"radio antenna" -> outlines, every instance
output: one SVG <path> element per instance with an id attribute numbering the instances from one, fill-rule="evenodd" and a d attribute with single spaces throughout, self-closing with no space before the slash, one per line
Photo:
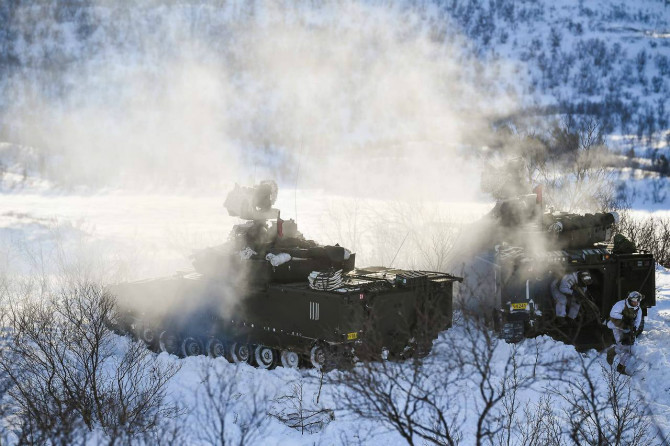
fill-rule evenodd
<path id="1" fill-rule="evenodd" d="M 401 243 L 392 260 L 390 264 L 389 265 L 389 269 L 392 266 L 397 256 L 405 242 L 410 232 L 409 229 L 408 231 Z"/>
<path id="2" fill-rule="evenodd" d="M 297 190 L 300 171 L 301 161 L 301 156 L 304 146 L 304 141 L 302 137 L 301 139 L 300 150 L 298 154 L 298 161 L 296 175 L 295 179 L 294 194 L 294 211 L 295 219 L 296 225 L 298 221 L 297 204 Z"/>

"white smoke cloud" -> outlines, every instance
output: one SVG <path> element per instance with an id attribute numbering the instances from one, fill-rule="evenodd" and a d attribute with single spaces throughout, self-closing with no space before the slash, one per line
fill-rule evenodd
<path id="1" fill-rule="evenodd" d="M 485 64 L 475 56 L 436 3 L 343 2 L 306 3 L 256 1 L 218 7 L 201 5 L 131 7 L 104 3 L 86 10 L 94 31 L 85 39 L 52 43 L 52 77 L 43 78 L 34 70 L 14 77 L 14 86 L 25 93 L 10 114 L 12 134 L 21 142 L 41 148 L 49 156 L 48 173 L 62 181 L 100 186 L 166 185 L 190 188 L 213 187 L 270 175 L 308 187 L 323 187 L 335 192 L 376 195 L 391 194 L 396 198 L 427 196 L 432 198 L 472 196 L 478 189 L 479 173 L 473 163 L 459 156 L 488 133 L 489 119 L 512 109 L 515 101 L 503 92 L 506 82 L 500 75 L 509 69 L 500 61 Z M 75 21 L 37 21 L 35 9 L 21 8 L 20 32 L 34 37 L 38 23 L 44 36 L 72 33 Z M 49 82 L 62 86 L 60 94 L 50 94 Z M 38 37 L 29 48 L 49 48 Z"/>

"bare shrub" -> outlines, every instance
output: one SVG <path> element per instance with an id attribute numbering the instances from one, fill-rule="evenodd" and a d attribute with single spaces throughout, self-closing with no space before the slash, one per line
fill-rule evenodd
<path id="1" fill-rule="evenodd" d="M 10 306 L 10 320 L 12 331 L 0 356 L 0 371 L 7 376 L 10 384 L 5 401 L 11 412 L 8 423 L 18 443 L 35 444 L 76 444 L 84 442 L 92 436 L 107 438 L 110 443 L 130 441 L 160 429 L 163 422 L 177 416 L 176 408 L 165 401 L 167 383 L 178 370 L 177 365 L 163 364 L 154 357 L 140 344 L 130 344 L 121 355 L 117 352 L 119 340 L 106 325 L 108 320 L 113 317 L 114 305 L 112 298 L 102 287 L 89 283 L 70 283 L 54 295 L 31 281 L 20 287 L 22 293 Z"/>
<path id="2" fill-rule="evenodd" d="M 265 433 L 270 419 L 268 413 L 270 406 L 270 396 L 258 389 L 245 387 L 240 377 L 242 365 L 229 365 L 222 360 L 205 364 L 201 370 L 202 386 L 197 395 L 198 406 L 201 411 L 198 417 L 193 436 L 206 444 L 219 446 L 257 444 Z"/>
<path id="3" fill-rule="evenodd" d="M 494 443 L 501 438 L 511 439 L 514 416 L 518 409 L 517 393 L 521 390 L 529 388 L 541 379 L 537 369 L 548 367 L 563 361 L 561 357 L 544 358 L 540 353 L 547 348 L 546 341 L 541 339 L 529 340 L 524 344 L 507 344 L 489 329 L 488 319 L 476 313 L 466 313 L 460 333 L 453 333 L 454 339 L 451 354 L 463 376 L 475 385 L 477 393 L 471 397 L 477 413 L 475 440 L 477 445 Z"/>
<path id="4" fill-rule="evenodd" d="M 563 437 L 563 427 L 553 408 L 554 400 L 549 396 L 543 396 L 537 402 L 523 401 L 517 398 L 517 392 L 512 392 L 503 399 L 504 413 L 504 428 L 498 433 L 493 444 L 500 446 L 531 446 L 535 445 L 558 446 L 567 444 Z"/>
<path id="5" fill-rule="evenodd" d="M 652 419 L 645 411 L 644 401 L 635 391 L 630 377 L 618 373 L 616 369 L 602 364 L 597 355 L 587 355 L 573 352 L 562 360 L 542 366 L 543 377 L 537 383 L 548 382 L 539 389 L 544 395 L 534 402 L 534 396 L 524 400 L 519 399 L 517 393 L 520 387 L 511 386 L 502 400 L 503 411 L 501 421 L 502 426 L 492 443 L 498 445 L 533 445 L 538 444 L 558 446 L 572 444 L 605 445 L 645 445 L 656 444 L 659 440 L 652 429 Z"/>
<path id="6" fill-rule="evenodd" d="M 302 379 L 289 384 L 289 392 L 275 399 L 273 405 L 270 410 L 270 416 L 278 420 L 287 426 L 297 430 L 303 434 L 306 432 L 312 434 L 320 431 L 334 419 L 334 410 L 324 407 L 318 400 L 318 394 L 313 395 L 313 398 L 306 398 L 304 386 Z"/>
<path id="7" fill-rule="evenodd" d="M 13 410 L 11 406 L 7 403 L 8 392 L 11 388 L 11 377 L 0 367 L 0 444 L 7 444 L 11 435 L 11 426 L 8 425 L 7 421 L 12 414 Z M 6 300 L 7 298 L 7 280 L 3 277 L 0 281 L 0 357 L 4 353 L 11 338 L 11 331 L 8 325 L 8 308 Z"/>
<path id="8" fill-rule="evenodd" d="M 409 444 L 458 444 L 462 439 L 466 412 L 473 411 L 475 416 L 472 444 L 514 444 L 512 439 L 521 435 L 517 425 L 520 402 L 518 392 L 542 380 L 537 370 L 551 365 L 560 358 L 542 360 L 540 353 L 545 346 L 545 340 L 531 340 L 522 346 L 508 345 L 489 330 L 486 319 L 474 314 L 465 314 L 453 328 L 441 334 L 432 346 L 432 353 L 424 359 L 416 358 L 403 362 L 387 361 L 359 363 L 351 371 L 342 371 L 329 375 L 330 384 L 335 384 L 335 398 L 346 412 L 358 418 L 380 423 L 388 429 L 394 430 Z"/>
<path id="9" fill-rule="evenodd" d="M 651 420 L 640 408 L 644 407 L 643 402 L 633 389 L 630 377 L 618 373 L 615 368 L 600 363 L 597 356 L 576 354 L 572 358 L 573 366 L 556 371 L 554 379 L 562 385 L 555 384 L 550 387 L 550 391 L 563 403 L 562 414 L 566 421 L 565 432 L 570 441 L 576 444 L 601 445 L 626 445 L 637 446 L 654 444 L 654 436 L 651 431 Z"/>
<path id="10" fill-rule="evenodd" d="M 421 203 L 396 207 L 402 210 L 400 214 L 403 231 L 409 235 L 411 243 L 406 247 L 405 256 L 408 262 L 408 267 L 433 271 L 445 271 L 451 261 L 454 247 L 462 226 L 454 219 L 452 215 L 444 212 L 426 203 Z"/>
<path id="11" fill-rule="evenodd" d="M 636 218 L 628 211 L 625 210 L 620 212 L 621 219 L 617 225 L 617 231 L 621 233 L 634 243 L 638 248 L 652 252 L 656 262 L 666 267 L 670 267 L 670 218 L 664 217 L 656 217 Z"/>
<path id="12" fill-rule="evenodd" d="M 491 166 L 483 177 L 483 187 L 496 198 L 508 198 L 530 192 L 531 185 L 540 184 L 544 185 L 544 197 L 546 202 L 558 209 L 570 212 L 601 211 L 613 208 L 615 201 L 614 171 L 609 167 L 616 163 L 615 156 L 607 150 L 604 142 L 602 125 L 594 118 L 579 119 L 571 115 L 566 115 L 562 120 L 553 122 L 516 122 L 513 129 L 504 126 L 498 133 L 497 152 L 505 158 L 519 157 L 499 168 Z"/>
<path id="13" fill-rule="evenodd" d="M 359 198 L 340 201 L 329 200 L 327 208 L 327 219 L 321 223 L 326 229 L 328 237 L 338 241 L 339 243 L 355 252 L 361 247 L 361 242 L 365 238 L 367 230 L 367 223 L 369 220 L 369 209 L 370 203 Z"/>
<path id="14" fill-rule="evenodd" d="M 338 435 L 337 443 L 334 443 L 329 439 L 325 441 L 319 441 L 316 445 L 330 446 L 336 444 L 343 446 L 348 446 L 354 444 L 360 445 L 371 444 L 374 440 L 378 438 L 378 434 L 383 432 L 376 426 L 365 425 L 362 423 L 357 423 L 356 429 L 341 430 Z"/>
<path id="15" fill-rule="evenodd" d="M 564 211 L 604 211 L 612 208 L 614 204 L 615 190 L 613 171 L 607 167 L 611 162 L 611 155 L 604 143 L 602 135 L 602 126 L 594 119 L 588 119 L 583 122 L 577 123 L 567 117 L 554 132 L 549 144 L 553 155 L 546 161 L 537 164 L 533 176 L 534 183 L 545 184 L 545 195 L 549 203 Z"/>
<path id="16" fill-rule="evenodd" d="M 449 264 L 453 247 L 461 229 L 461 223 L 453 217 L 453 212 L 446 212 L 433 203 L 417 202 L 396 202 L 382 206 L 373 200 L 350 199 L 329 203 L 327 215 L 321 225 L 327 239 L 337 242 L 354 251 L 359 250 L 369 257 L 363 258 L 363 263 L 437 271 L 444 271 Z"/>
<path id="17" fill-rule="evenodd" d="M 149 352 L 143 342 L 133 342 L 114 366 L 111 381 L 102 383 L 106 396 L 104 410 L 100 410 L 100 424 L 109 438 L 128 442 L 135 438 L 144 438 L 152 442 L 159 439 L 175 441 L 178 437 L 174 425 L 171 438 L 163 431 L 180 413 L 177 406 L 166 402 L 166 387 L 180 367 L 174 363 L 164 363 Z"/>
<path id="18" fill-rule="evenodd" d="M 389 326 L 386 320 L 370 319 L 364 344 L 357 348 L 356 355 L 364 360 L 349 370 L 340 370 L 326 375 L 327 383 L 332 390 L 339 409 L 343 409 L 346 414 L 396 432 L 409 444 L 458 444 L 461 438 L 461 426 L 464 421 L 460 404 L 453 404 L 458 398 L 457 383 L 461 377 L 451 354 L 426 357 L 437 334 L 435 326 L 444 326 L 445 321 L 434 318 L 441 313 L 434 302 L 427 302 L 424 309 L 417 301 L 417 308 L 398 310 L 404 313 L 413 310 L 417 319 L 409 326 L 410 321 L 402 317 Z M 429 320 L 436 324 L 430 327 L 426 326 Z M 407 361 L 397 361 L 411 355 Z M 387 331 L 393 329 L 392 337 Z"/>
<path id="19" fill-rule="evenodd" d="M 460 442 L 462 418 L 460 406 L 452 404 L 457 393 L 454 383 L 459 379 L 458 373 L 447 364 L 441 364 L 443 372 L 435 377 L 436 367 L 425 367 L 422 361 L 415 360 L 405 363 L 388 361 L 360 363 L 350 371 L 332 373 L 329 378 L 340 406 L 355 417 L 380 423 L 386 428 L 396 431 L 410 445 L 425 443 L 454 445 Z"/>
<path id="20" fill-rule="evenodd" d="M 562 430 L 561 421 L 555 413 L 553 407 L 554 401 L 550 396 L 544 396 L 536 404 L 525 406 L 523 410 L 523 420 L 518 423 L 519 436 L 517 438 L 517 442 L 511 444 L 519 444 L 525 446 L 530 446 L 540 444 L 548 446 L 559 446 L 567 444 L 562 437 Z"/>

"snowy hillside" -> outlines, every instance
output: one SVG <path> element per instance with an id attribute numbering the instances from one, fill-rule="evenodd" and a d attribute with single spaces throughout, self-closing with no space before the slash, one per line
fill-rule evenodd
<path id="1" fill-rule="evenodd" d="M 449 162 L 465 148 L 496 144 L 490 123 L 537 114 L 548 121 L 567 114 L 596 117 L 611 149 L 627 154 L 625 164 L 662 188 L 652 175 L 668 174 L 669 11 L 666 1 L 539 2 L 455 0 L 451 1 L 347 2 L 225 2 L 219 5 L 196 2 L 148 2 L 137 8 L 123 2 L 4 2 L 0 9 L 0 140 L 29 147 L 35 175 L 69 188 L 84 184 L 95 188 L 165 186 L 165 176 L 176 189 L 207 189 L 221 184 L 221 178 L 245 179 L 266 170 L 292 184 L 301 163 L 303 185 L 327 182 L 330 189 L 358 181 L 365 171 L 347 161 L 353 156 L 375 161 L 392 153 L 431 183 L 441 185 L 441 174 L 459 175 L 464 163 Z M 659 199 L 642 187 L 636 195 L 650 202 Z M 9 172 L 23 177 L 24 168 Z M 3 172 L 9 166 L 2 153 Z M 316 162 L 327 153 L 329 162 Z"/>
<path id="2" fill-rule="evenodd" d="M 670 11 L 666 1 L 643 1 L 633 2 L 599 1 L 584 2 L 575 0 L 563 2 L 514 2 L 498 1 L 481 4 L 471 1 L 453 1 L 447 7 L 467 35 L 482 49 L 498 56 L 523 62 L 525 69 L 519 74 L 528 76 L 529 83 L 519 83 L 523 88 L 521 96 L 538 105 L 583 113 L 594 113 L 604 120 L 609 133 L 647 137 L 648 147 L 656 147 L 657 143 L 666 144 L 663 140 L 668 127 L 668 88 L 670 37 Z"/>

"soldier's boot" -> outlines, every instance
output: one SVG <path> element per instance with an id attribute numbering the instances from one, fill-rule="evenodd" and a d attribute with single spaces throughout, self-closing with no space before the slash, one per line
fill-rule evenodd
<path id="1" fill-rule="evenodd" d="M 614 359 L 616 355 L 616 352 L 614 348 L 613 347 L 607 350 L 607 361 L 611 366 L 613 363 Z"/>
<path id="2" fill-rule="evenodd" d="M 625 375 L 629 375 L 626 370 L 626 368 L 624 364 L 618 364 L 616 370 L 621 374 Z"/>

